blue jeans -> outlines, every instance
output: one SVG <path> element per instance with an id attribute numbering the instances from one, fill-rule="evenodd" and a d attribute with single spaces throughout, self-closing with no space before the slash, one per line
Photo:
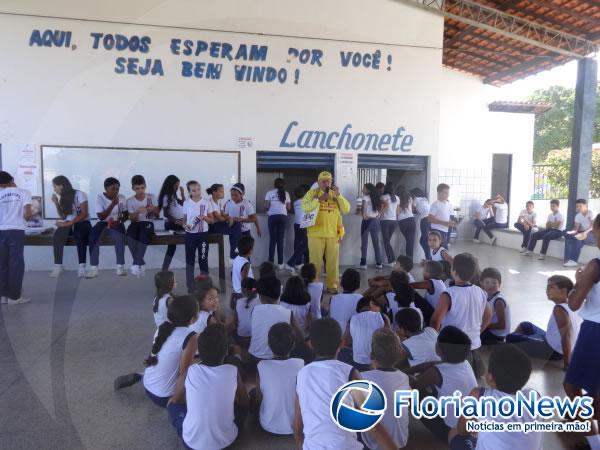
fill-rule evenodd
<path id="1" fill-rule="evenodd" d="M 528 251 L 533 251 L 538 240 L 542 238 L 543 244 L 542 242 L 541 254 L 546 255 L 550 241 L 558 239 L 563 236 L 563 231 L 556 229 L 545 229 L 534 233 L 531 235 L 528 247 Z"/>
<path id="2" fill-rule="evenodd" d="M 0 230 L 0 295 L 15 300 L 21 297 L 23 277 L 24 275 L 24 238 L 25 234 L 23 230 Z"/>
<path id="3" fill-rule="evenodd" d="M 250 231 L 242 231 L 242 224 L 238 222 L 239 223 L 233 223 L 229 228 L 227 232 L 229 236 L 230 250 L 230 259 L 235 259 L 238 255 L 238 247 L 239 241 L 241 237 L 246 235 L 251 236 Z"/>
<path id="4" fill-rule="evenodd" d="M 390 241 L 395 231 L 398 226 L 398 222 L 394 220 L 381 220 L 380 224 L 381 228 L 383 243 L 384 250 L 386 254 L 389 263 L 394 263 L 395 259 L 394 251 Z"/>
<path id="5" fill-rule="evenodd" d="M 526 229 L 524 225 L 520 223 L 516 223 L 515 222 L 514 227 L 522 233 L 523 237 L 521 245 L 521 248 L 527 248 L 530 238 L 532 230 L 531 228 Z"/>
<path id="6" fill-rule="evenodd" d="M 65 227 L 57 228 L 54 233 L 53 238 L 54 264 L 63 264 L 63 251 L 68 239 L 71 234 L 74 238 L 76 243 L 79 264 L 84 264 L 86 261 L 86 250 L 89 244 L 89 238 L 91 230 L 91 226 L 89 221 L 87 220 L 75 223 L 72 227 Z"/>
<path id="7" fill-rule="evenodd" d="M 131 222 L 126 233 L 127 239 L 127 243 L 131 253 L 133 261 L 133 265 L 141 266 L 145 264 L 144 258 L 147 247 L 151 240 L 154 233 L 154 226 L 153 222 L 145 221 L 140 221 L 138 222 Z"/>
<path id="8" fill-rule="evenodd" d="M 278 264 L 283 264 L 284 256 L 284 243 L 285 231 L 287 224 L 287 215 L 278 214 L 276 215 L 272 215 L 268 217 L 269 239 L 269 262 L 274 262 L 274 257 L 275 249 L 277 246 L 277 254 Z"/>
<path id="9" fill-rule="evenodd" d="M 490 239 L 492 239 L 495 237 L 491 231 L 493 229 L 504 229 L 508 227 L 508 223 L 500 224 L 495 222 L 494 217 L 482 220 L 476 219 L 474 222 L 476 229 L 474 239 L 478 239 L 482 228 Z"/>
<path id="10" fill-rule="evenodd" d="M 90 262 L 92 266 L 99 266 L 100 241 L 107 230 L 108 231 L 115 246 L 116 260 L 118 265 L 125 265 L 125 229 L 123 224 L 121 223 L 115 228 L 108 228 L 108 223 L 104 221 L 98 221 L 91 230 L 89 241 L 90 255 Z"/>
<path id="11" fill-rule="evenodd" d="M 398 221 L 400 231 L 403 235 L 406 243 L 405 252 L 406 257 L 413 258 L 414 242 L 415 240 L 416 222 L 413 216 L 405 219 Z"/>
<path id="12" fill-rule="evenodd" d="M 589 244 L 593 244 L 593 234 L 590 232 L 585 240 L 579 240 L 574 237 L 574 235 L 564 232 L 563 236 L 565 240 L 564 257 L 565 262 L 570 260 L 578 262 L 580 255 L 582 249 L 584 245 Z"/>
<path id="13" fill-rule="evenodd" d="M 422 248 L 424 252 L 425 258 L 427 260 L 431 260 L 431 250 L 428 245 L 428 235 L 430 231 L 430 224 L 426 217 L 422 217 L 420 220 L 420 236 L 419 243 Z"/>
<path id="14" fill-rule="evenodd" d="M 547 360 L 554 360 L 561 359 L 562 355 L 553 350 L 546 341 L 546 331 L 529 322 L 523 322 L 517 327 L 521 329 L 521 333 L 512 333 L 506 336 L 506 342 L 516 344 L 526 353 L 533 358 Z"/>
<path id="15" fill-rule="evenodd" d="M 145 391 L 148 397 L 158 406 L 164 408 L 168 407 L 167 406 L 168 401 L 170 397 L 159 397 L 155 395 L 146 389 L 145 390 Z"/>
<path id="16" fill-rule="evenodd" d="M 288 261 L 287 264 L 293 267 L 296 266 L 310 262 L 309 261 L 308 249 L 307 230 L 304 228 L 300 228 L 300 224 L 294 224 L 294 252 Z"/>
<path id="17" fill-rule="evenodd" d="M 186 285 L 190 294 L 193 290 L 194 284 L 194 276 L 196 253 L 198 253 L 198 260 L 201 274 L 209 274 L 208 261 L 209 246 L 208 241 L 208 232 L 201 232 L 199 233 L 186 233 L 184 238 L 186 267 Z"/>
<path id="18" fill-rule="evenodd" d="M 376 265 L 382 265 L 381 250 L 379 242 L 380 224 L 379 219 L 371 218 L 361 222 L 361 258 L 360 265 L 366 265 L 368 242 L 368 238 L 370 233 L 375 255 Z"/>

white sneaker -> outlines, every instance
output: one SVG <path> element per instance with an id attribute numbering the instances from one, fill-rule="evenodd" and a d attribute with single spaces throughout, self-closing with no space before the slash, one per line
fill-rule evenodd
<path id="1" fill-rule="evenodd" d="M 367 269 L 367 265 L 365 264 L 363 265 L 359 265 L 357 268 L 362 270 L 366 270 Z"/>
<path id="2" fill-rule="evenodd" d="M 14 305 L 23 304 L 27 303 L 31 301 L 31 299 L 29 298 L 20 297 L 19 299 L 14 300 L 9 298 L 7 299 L 7 303 L 9 306 Z"/>
<path id="3" fill-rule="evenodd" d="M 146 272 L 145 265 L 141 265 L 140 268 L 140 276 L 143 277 L 145 276 L 145 270 Z"/>
<path id="4" fill-rule="evenodd" d="M 8 298 L 5 296 L 1 296 L 0 299 L 0 304 L 7 304 L 8 302 Z"/>
<path id="5" fill-rule="evenodd" d="M 287 264 L 285 264 L 285 270 L 286 270 L 293 274 L 296 272 L 296 269 L 293 267 Z"/>
<path id="6" fill-rule="evenodd" d="M 492 246 L 496 246 L 497 241 L 497 237 L 494 237 L 492 240 L 491 244 Z"/>
<path id="7" fill-rule="evenodd" d="M 116 271 L 116 275 L 119 276 L 125 276 L 127 275 L 126 271 L 124 267 L 124 265 L 117 265 Z"/>
<path id="8" fill-rule="evenodd" d="M 54 265 L 53 269 L 50 274 L 49 276 L 52 278 L 58 278 L 59 276 L 63 271 L 63 266 L 61 265 Z"/>
<path id="9" fill-rule="evenodd" d="M 474 243 L 479 244 L 482 242 L 478 239 L 474 238 L 473 241 Z"/>
<path id="10" fill-rule="evenodd" d="M 540 254 L 537 259 L 540 260 L 545 260 L 545 256 L 544 254 Z"/>
<path id="11" fill-rule="evenodd" d="M 296 271 L 300 272 L 303 266 L 301 263 L 300 265 L 298 265 L 294 267 Z"/>
<path id="12" fill-rule="evenodd" d="M 383 269 L 383 265 L 381 264 L 377 264 L 376 267 L 378 269 Z"/>
<path id="13" fill-rule="evenodd" d="M 522 253 L 520 254 L 523 256 L 531 256 L 532 253 L 530 252 L 532 251 L 526 250 Z"/>
<path id="14" fill-rule="evenodd" d="M 284 264 L 281 264 L 277 265 L 278 270 L 283 271 L 285 268 Z"/>
<path id="15" fill-rule="evenodd" d="M 522 247 L 520 250 L 520 253 L 523 254 L 527 252 L 527 248 L 526 247 Z"/>
<path id="16" fill-rule="evenodd" d="M 391 263 L 385 263 L 384 265 L 385 267 L 389 267 L 391 268 L 395 267 L 395 263 L 393 262 Z"/>
<path id="17" fill-rule="evenodd" d="M 139 265 L 132 265 L 130 270 L 132 275 L 138 277 L 138 279 L 141 275 L 140 265 L 139 267 Z"/>
<path id="18" fill-rule="evenodd" d="M 578 267 L 579 265 L 579 263 L 575 261 L 571 260 L 569 260 L 562 265 L 565 267 Z"/>
<path id="19" fill-rule="evenodd" d="M 89 271 L 85 274 L 85 278 L 87 279 L 96 278 L 98 275 L 99 274 L 97 266 L 91 266 Z"/>

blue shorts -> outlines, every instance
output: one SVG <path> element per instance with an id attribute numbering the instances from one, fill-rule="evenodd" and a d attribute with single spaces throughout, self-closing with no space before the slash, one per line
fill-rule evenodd
<path id="1" fill-rule="evenodd" d="M 474 450 L 476 447 L 477 440 L 475 437 L 471 436 L 460 435 L 456 435 L 450 442 L 450 447 L 449 445 L 450 450 Z"/>
<path id="2" fill-rule="evenodd" d="M 566 375 L 564 382 L 580 387 L 590 396 L 596 396 L 600 394 L 600 358 L 597 357 L 598 351 L 598 344 L 600 341 L 600 323 L 588 320 L 584 320 L 581 326 L 580 330 Z"/>
<path id="3" fill-rule="evenodd" d="M 171 397 L 160 397 L 155 395 L 146 389 L 145 390 L 145 391 L 148 397 L 157 405 L 165 409 L 170 398 Z"/>

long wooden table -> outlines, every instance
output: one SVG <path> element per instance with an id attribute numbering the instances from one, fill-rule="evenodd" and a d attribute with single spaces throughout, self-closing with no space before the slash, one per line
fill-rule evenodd
<path id="1" fill-rule="evenodd" d="M 224 239 L 222 234 L 208 234 L 208 244 L 218 244 L 219 277 L 222 281 L 226 279 Z M 151 240 L 149 245 L 165 246 L 170 245 L 180 245 L 184 244 L 184 234 L 155 234 Z M 30 246 L 52 246 L 53 238 L 53 232 L 41 234 L 25 236 L 25 245 Z M 101 246 L 112 246 L 113 243 L 108 233 L 105 233 L 100 243 Z M 66 245 L 71 246 L 76 246 L 74 238 L 70 236 L 67 241 Z"/>

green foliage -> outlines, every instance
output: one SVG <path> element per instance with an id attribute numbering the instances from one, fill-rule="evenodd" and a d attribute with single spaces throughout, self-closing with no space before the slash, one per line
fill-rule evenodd
<path id="1" fill-rule="evenodd" d="M 571 153 L 570 149 L 564 149 L 560 150 L 554 150 L 549 153 L 544 163 L 550 165 L 544 170 L 546 180 L 552 187 L 552 191 L 559 193 L 555 196 L 564 197 L 568 194 L 568 189 L 570 173 L 570 159 Z M 600 191 L 600 151 L 597 150 L 592 152 L 592 170 L 590 182 L 590 198 L 598 198 Z"/>
<path id="2" fill-rule="evenodd" d="M 547 89 L 535 91 L 529 98 L 529 101 L 538 102 L 549 102 L 555 106 L 545 113 L 536 115 L 535 123 L 534 152 L 533 157 L 534 162 L 539 163 L 545 160 L 549 152 L 556 149 L 570 148 L 572 143 L 572 124 L 575 93 L 575 89 L 558 86 L 553 86 Z M 600 142 L 600 82 L 597 91 L 597 103 L 594 138 L 594 142 Z"/>

